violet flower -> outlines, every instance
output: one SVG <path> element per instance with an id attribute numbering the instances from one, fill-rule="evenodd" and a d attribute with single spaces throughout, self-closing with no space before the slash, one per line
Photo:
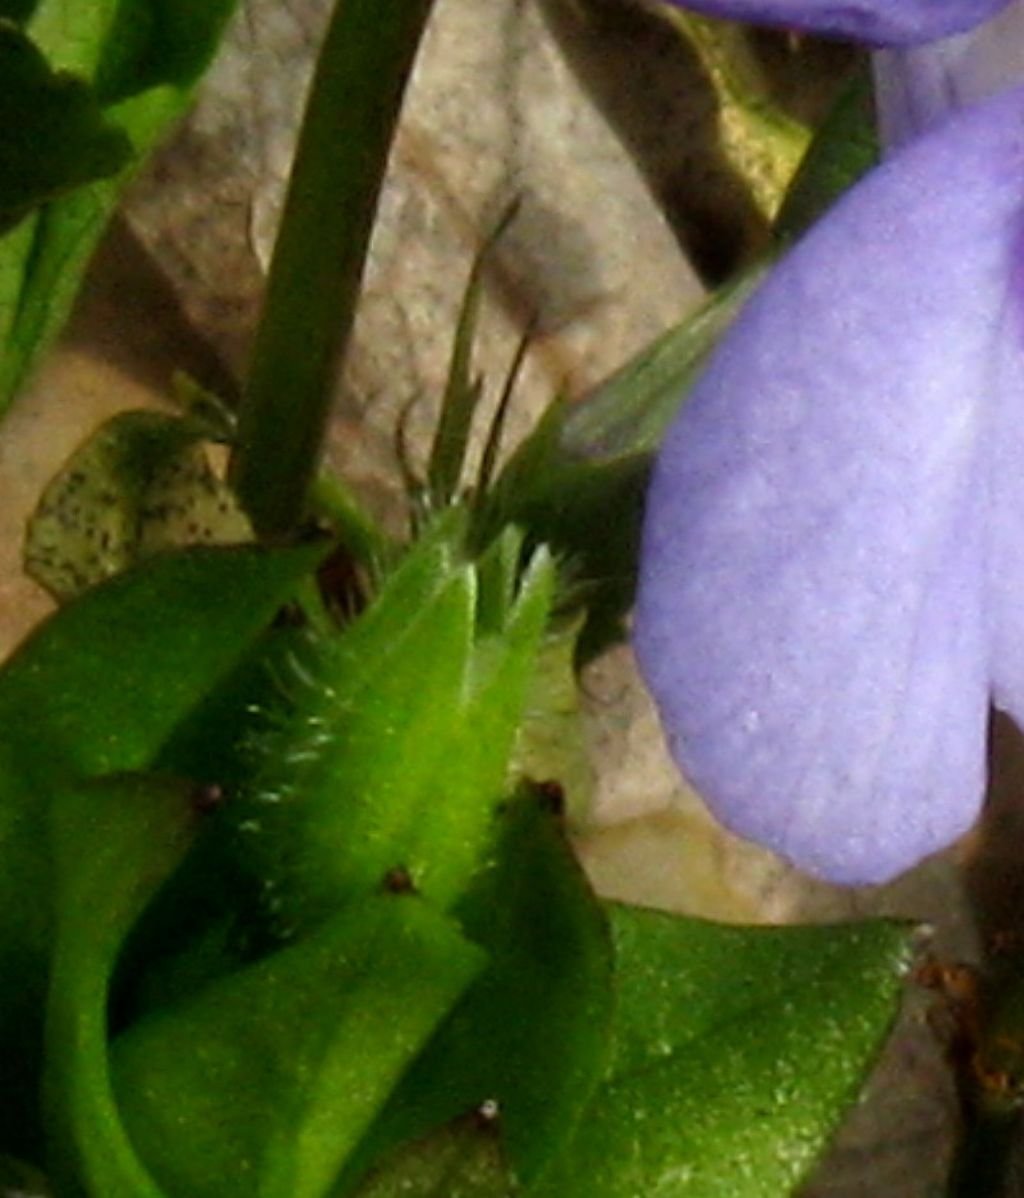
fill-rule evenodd
<path id="1" fill-rule="evenodd" d="M 872 46 L 893 45 L 912 45 L 939 38 L 968 29 L 998 12 L 1009 0 L 671 0 L 678 5 L 709 16 L 734 19 L 836 37 L 855 39 Z"/>
<path id="2" fill-rule="evenodd" d="M 725 824 L 823 877 L 848 884 L 886 880 L 966 832 L 978 813 L 985 784 L 986 735 L 990 700 L 1024 722 L 1024 89 L 1017 88 L 958 113 L 904 147 L 848 194 L 774 271 L 726 336 L 666 439 L 649 492 L 635 630 L 636 652 L 680 767 Z M 744 14 L 765 17 L 778 6 L 750 4 Z M 889 0 L 885 11 L 918 9 Z"/>
<path id="3" fill-rule="evenodd" d="M 1024 0 L 1012 0 L 997 16 L 971 31 L 922 46 L 881 50 L 874 57 L 876 95 L 882 142 L 892 148 L 941 120 L 947 113 L 968 106 L 1024 81 Z"/>

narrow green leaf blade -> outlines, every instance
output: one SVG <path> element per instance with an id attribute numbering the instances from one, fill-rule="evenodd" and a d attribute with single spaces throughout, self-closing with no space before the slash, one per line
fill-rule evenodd
<path id="1" fill-rule="evenodd" d="M 494 229 L 476 253 L 465 289 L 453 339 L 448 375 L 428 462 L 427 481 L 431 502 L 437 509 L 446 506 L 457 494 L 469 445 L 473 419 L 483 393 L 483 380 L 473 374 L 472 361 L 483 296 L 485 267 L 488 257 L 514 218 L 518 205 L 513 204 L 503 214 Z"/>
<path id="2" fill-rule="evenodd" d="M 789 187 L 773 228 L 774 237 L 785 243 L 805 232 L 850 186 L 880 161 L 880 148 L 876 128 L 872 75 L 870 68 L 865 62 L 843 89 L 807 151 Z"/>

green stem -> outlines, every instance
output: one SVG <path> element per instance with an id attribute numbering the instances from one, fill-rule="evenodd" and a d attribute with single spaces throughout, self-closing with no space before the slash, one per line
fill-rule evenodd
<path id="1" fill-rule="evenodd" d="M 403 93 L 433 0 L 337 0 L 313 79 L 272 263 L 239 423 L 238 442 L 231 463 L 231 477 L 259 535 L 279 536 L 294 528 L 303 518 L 308 487 L 315 473 L 340 360 L 350 335 L 374 214 Z"/>

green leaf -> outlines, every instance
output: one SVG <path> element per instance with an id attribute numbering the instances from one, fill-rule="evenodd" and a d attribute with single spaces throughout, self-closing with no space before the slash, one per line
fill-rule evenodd
<path id="1" fill-rule="evenodd" d="M 327 523 L 333 534 L 357 562 L 372 572 L 376 572 L 396 556 L 396 546 L 393 540 L 366 509 L 364 505 L 338 476 L 327 470 L 322 470 L 310 486 L 309 500 L 314 516 Z"/>
<path id="2" fill-rule="evenodd" d="M 30 1133 L 35 1108 L 25 1097 L 40 1051 L 38 1034 L 46 965 L 53 933 L 49 896 L 54 878 L 47 827 L 51 792 L 74 776 L 138 770 L 147 767 L 175 727 L 232 666 L 319 557 L 319 548 L 271 551 L 253 548 L 197 551 L 159 558 L 98 588 L 56 614 L 25 642 L 0 673 L 0 946 L 0 977 L 18 977 L 18 984 L 0 988 L 0 1123 L 15 1140 Z"/>
<path id="3" fill-rule="evenodd" d="M 555 1165 L 527 1190 L 529 1198 L 630 1198 L 640 1194 L 679 1198 L 775 1198 L 791 1190 L 814 1163 L 880 1047 L 897 1010 L 911 933 L 907 927 L 885 922 L 793 928 L 740 928 L 609 904 L 618 986 L 615 1058 L 611 1069 Z"/>
<path id="4" fill-rule="evenodd" d="M 361 1150 L 360 1161 L 372 1161 L 382 1150 L 455 1118 L 489 1100 L 497 1102 L 504 1154 L 518 1180 L 526 1182 L 541 1171 L 576 1125 L 607 1066 L 612 1009 L 611 946 L 604 917 L 554 817 L 528 787 L 502 814 L 500 836 L 493 860 L 458 907 L 465 933 L 489 952 L 490 964 L 416 1062 Z"/>
<path id="5" fill-rule="evenodd" d="M 405 1145 L 390 1155 L 356 1191 L 357 1198 L 513 1198 L 517 1190 L 504 1167 L 495 1130 L 481 1120 L 470 1118 L 436 1132 L 420 1141 Z M 336 1193 L 339 1197 L 350 1192 L 340 1187 Z"/>
<path id="6" fill-rule="evenodd" d="M 192 840 L 196 820 L 188 784 L 135 777 L 92 780 L 55 795 L 49 821 L 54 861 L 56 928 L 47 1006 L 44 1090 L 51 1174 L 70 1192 L 84 1192 L 110 1198 L 161 1198 L 161 1193 L 138 1158 L 125 1133 L 112 1093 L 107 1044 L 107 1006 L 111 975 L 124 938 L 159 885 L 181 861 Z"/>
<path id="7" fill-rule="evenodd" d="M 82 3 L 77 0 L 38 0 L 34 5 L 28 32 L 55 69 L 72 72 L 93 81 L 102 50 L 104 40 L 108 34 L 119 0 L 93 0 L 89 3 Z"/>
<path id="8" fill-rule="evenodd" d="M 478 638 L 472 660 L 469 690 L 463 701 L 461 719 L 451 719 L 448 755 L 435 782 L 436 800 L 428 807 L 420 841 L 422 854 L 439 859 L 429 870 L 441 892 L 452 901 L 459 896 L 493 838 L 493 812 L 514 786 L 513 754 L 526 712 L 526 705 L 538 667 L 556 587 L 556 571 L 552 560 L 543 549 L 537 551 L 520 583 L 518 597 L 500 634 Z"/>
<path id="9" fill-rule="evenodd" d="M 252 540 L 251 529 L 228 488 L 214 474 L 200 442 L 203 433 L 190 421 L 156 412 L 132 411 L 118 414 L 104 424 L 76 450 L 45 489 L 27 526 L 23 565 L 27 573 L 62 603 L 103 579 L 121 572 L 143 555 L 193 543 L 234 543 Z"/>
<path id="10" fill-rule="evenodd" d="M 94 775 L 146 768 L 176 725 L 230 669 L 323 553 L 321 545 L 279 550 L 246 547 L 198 548 L 153 558 L 95 588 L 45 622 L 15 653 L 0 674 L 0 724 L 22 763 L 38 776 L 50 777 L 59 772 Z"/>
<path id="11" fill-rule="evenodd" d="M 211 808 L 201 840 L 134 929 L 119 966 L 118 1009 L 127 1020 L 181 998 L 252 959 L 254 950 L 266 945 L 266 927 L 254 878 L 241 870 L 233 850 L 231 809 L 251 778 L 253 765 L 251 744 L 256 730 L 270 727 L 288 710 L 280 679 L 287 676 L 291 657 L 304 644 L 304 628 L 288 624 L 272 626 L 256 638 L 231 673 L 178 725 L 163 746 L 153 767 L 161 772 L 215 784 L 216 790 L 198 790 L 199 802 L 206 800 Z"/>
<path id="12" fill-rule="evenodd" d="M 686 394 L 719 341 L 766 274 L 771 262 L 761 261 L 710 295 L 695 311 L 640 352 L 584 398 L 563 409 L 563 418 L 558 445 L 563 455 L 591 462 L 621 460 L 637 454 L 655 454 L 670 424 L 685 401 Z"/>
<path id="13" fill-rule="evenodd" d="M 0 235 L 33 209 L 80 185 L 114 174 L 125 166 L 133 150 L 125 133 L 105 120 L 93 91 L 82 80 L 52 71 L 41 53 L 24 34 L 13 27 L 0 26 Z"/>
<path id="14" fill-rule="evenodd" d="M 870 67 L 865 63 L 843 89 L 811 144 L 788 190 L 773 229 L 775 237 L 782 241 L 792 240 L 809 228 L 841 195 L 881 159 L 875 119 L 873 84 Z"/>
<path id="15" fill-rule="evenodd" d="M 54 69 L 74 71 L 95 84 L 107 121 L 125 134 L 133 147 L 131 159 L 115 176 L 93 183 L 51 203 L 0 240 L 0 415 L 6 408 L 38 358 L 58 332 L 68 314 L 85 267 L 125 184 L 163 133 L 187 109 L 195 85 L 211 59 L 236 0 L 98 0 L 70 4 L 68 0 L 40 0 L 27 29 Z"/>
<path id="16" fill-rule="evenodd" d="M 284 929 L 307 926 L 357 894 L 375 891 L 389 870 L 403 869 L 422 892 L 444 908 L 459 897 L 493 834 L 492 813 L 507 791 L 510 760 L 547 621 L 555 579 L 550 561 L 539 553 L 500 632 L 480 632 L 475 569 L 458 561 L 445 537 L 437 537 L 413 550 L 364 615 L 338 637 L 314 639 L 310 653 L 296 664 L 294 712 L 266 736 L 260 750 L 266 762 L 238 819 L 241 851 L 265 882 Z"/>
<path id="17" fill-rule="evenodd" d="M 460 937 L 453 924 L 410 895 L 371 897 L 327 921 L 316 933 L 140 1022 L 114 1042 L 113 1053 L 117 1090 L 127 1126 L 144 1159 L 171 1193 L 208 1198 L 315 1198 L 329 1191 L 342 1165 L 411 1058 L 482 965 L 482 954 Z"/>

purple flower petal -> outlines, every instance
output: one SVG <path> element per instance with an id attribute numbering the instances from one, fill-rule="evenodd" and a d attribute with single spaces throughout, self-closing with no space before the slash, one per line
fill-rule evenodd
<path id="1" fill-rule="evenodd" d="M 871 46 L 918 44 L 966 30 L 988 18 L 1001 9 L 1009 0 L 671 0 L 680 6 L 707 15 L 862 41 Z"/>
<path id="2" fill-rule="evenodd" d="M 882 50 L 875 57 L 876 92 L 882 138 L 888 146 L 895 146 L 929 128 L 950 113 L 1024 82 L 1024 0 L 1014 0 L 997 16 L 967 33 L 915 48 Z"/>
<path id="3" fill-rule="evenodd" d="M 998 695 L 1014 715 L 1024 715 L 1024 370 L 1019 253 L 1024 222 L 1024 88 L 975 107 L 910 145 L 855 188 L 770 276 L 722 344 L 666 440 L 649 492 L 635 633 L 636 651 L 678 763 L 724 823 L 822 876 L 847 884 L 884 881 L 967 830 L 981 803 L 992 652 Z M 1014 557 L 1008 573 L 991 569 L 996 550 Z"/>

